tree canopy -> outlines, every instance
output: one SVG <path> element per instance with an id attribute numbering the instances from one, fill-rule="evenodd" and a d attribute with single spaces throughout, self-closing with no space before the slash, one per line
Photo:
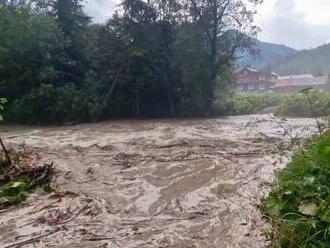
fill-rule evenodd
<path id="1" fill-rule="evenodd" d="M 204 116 L 214 113 L 214 103 L 224 97 L 226 103 L 231 95 L 230 85 L 233 80 L 232 71 L 237 52 L 251 46 L 251 42 L 258 29 L 254 24 L 254 6 L 261 1 L 225 0 L 124 0 L 113 16 L 105 24 L 93 24 L 90 17 L 83 12 L 83 2 L 79 0 L 35 0 L 25 4 L 16 4 L 0 3 L 0 96 L 8 99 L 8 110 L 13 120 L 32 122 L 57 122 L 90 121 L 107 118 L 134 117 L 167 117 Z"/>

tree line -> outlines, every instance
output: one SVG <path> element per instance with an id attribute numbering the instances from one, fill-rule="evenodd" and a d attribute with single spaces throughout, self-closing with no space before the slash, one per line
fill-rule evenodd
<path id="1" fill-rule="evenodd" d="M 259 29 L 254 25 L 254 8 L 261 0 L 149 0 L 123 0 L 111 18 L 105 24 L 95 24 L 89 16 L 84 13 L 83 2 L 79 0 L 31 0 L 12 5 L 5 0 L 0 0 L 0 96 L 7 99 L 7 114 L 13 121 L 28 122 L 78 122 L 112 118 L 141 117 L 170 117 L 203 116 L 224 112 L 230 104 L 234 64 L 238 51 L 251 47 L 253 37 Z"/>
<path id="2" fill-rule="evenodd" d="M 307 73 L 314 75 L 315 77 L 326 76 L 330 75 L 330 44 L 326 44 L 312 49 L 304 50 L 298 52 L 293 55 L 289 56 L 284 60 L 279 63 L 275 63 L 273 66 L 274 71 L 282 75 L 306 74 Z"/>

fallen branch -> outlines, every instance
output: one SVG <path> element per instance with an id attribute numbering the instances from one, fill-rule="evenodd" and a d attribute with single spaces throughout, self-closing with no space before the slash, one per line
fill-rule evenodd
<path id="1" fill-rule="evenodd" d="M 12 158 L 10 166 L 4 158 L 1 159 L 1 163 L 0 178 L 0 186 L 5 188 L 1 192 L 1 197 L 4 197 L 5 201 L 2 201 L 0 205 L 0 209 L 15 205 L 21 202 L 26 200 L 28 194 L 32 191 L 39 186 L 45 186 L 45 190 L 51 191 L 52 189 L 50 184 L 53 173 L 54 172 L 53 163 L 49 164 L 41 164 L 37 154 L 32 152 L 28 153 L 17 152 L 11 149 L 9 154 Z M 14 186 L 15 188 L 14 192 L 11 192 L 10 187 Z M 3 144 L 1 140 L 0 138 L 0 144 Z M 8 153 L 7 149 L 4 148 L 6 152 Z M 3 151 L 1 154 L 3 155 Z"/>
<path id="2" fill-rule="evenodd" d="M 121 247 L 121 245 L 117 242 L 115 238 L 108 237 L 96 236 L 95 237 L 89 238 L 84 239 L 84 240 L 92 242 L 93 241 L 98 241 L 109 240 L 118 247 Z"/>
<path id="3" fill-rule="evenodd" d="M 60 223 L 58 224 L 61 225 L 66 224 L 74 220 L 75 219 L 87 209 L 89 205 L 87 204 L 82 208 L 71 218 L 67 220 Z"/>
<path id="4" fill-rule="evenodd" d="M 115 240 L 115 238 L 107 237 L 94 237 L 92 238 L 87 238 L 84 240 L 89 241 L 95 241 L 110 240 Z"/>
<path id="5" fill-rule="evenodd" d="M 12 244 L 8 246 L 3 247 L 5 248 L 22 247 L 22 246 L 30 244 L 37 242 L 41 241 L 39 240 L 45 237 L 49 236 L 58 232 L 62 230 L 60 229 L 56 229 L 58 230 L 55 230 L 47 234 L 42 235 L 23 241 L 22 241 L 18 243 Z"/>
<path id="6" fill-rule="evenodd" d="M 0 136 L 0 144 L 2 148 L 2 150 L 3 150 L 5 154 L 6 160 L 9 164 L 10 166 L 12 163 L 12 161 L 8 151 L 5 146 Z"/>

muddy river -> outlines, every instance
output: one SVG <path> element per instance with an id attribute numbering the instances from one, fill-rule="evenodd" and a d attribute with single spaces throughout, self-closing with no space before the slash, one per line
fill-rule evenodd
<path id="1" fill-rule="evenodd" d="M 48 195 L 37 190 L 26 202 L 18 207 L 0 211 L 0 247 L 120 247 L 127 248 L 162 247 L 195 248 L 215 247 L 220 248 L 267 247 L 268 243 L 264 233 L 268 225 L 259 208 L 261 200 L 269 190 L 276 171 L 283 168 L 287 160 L 282 152 L 290 147 L 290 137 L 311 135 L 314 131 L 314 121 L 310 119 L 296 119 L 282 120 L 280 124 L 266 115 L 200 120 L 189 120 L 117 121 L 61 127 L 36 127 L 4 126 L 0 127 L 1 135 L 6 143 L 21 149 L 31 149 L 40 152 L 41 159 L 47 162 L 53 161 L 56 167 L 56 175 L 54 179 L 59 193 Z"/>

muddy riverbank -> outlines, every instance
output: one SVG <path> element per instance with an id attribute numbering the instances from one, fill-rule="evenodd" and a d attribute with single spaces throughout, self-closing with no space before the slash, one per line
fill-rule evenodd
<path id="1" fill-rule="evenodd" d="M 274 142 L 282 145 L 289 144 L 288 136 L 283 136 L 284 130 L 267 116 L 258 115 L 204 120 L 193 120 L 117 121 L 62 127 L 22 127 L 4 126 L 0 127 L 1 135 L 6 142 L 16 147 L 22 147 L 23 141 L 26 149 L 38 150 L 43 160 L 54 161 L 57 171 L 55 181 L 61 194 L 45 195 L 36 192 L 25 204 L 0 213 L 0 246 L 5 247 L 21 243 L 28 247 L 121 247 L 125 248 L 150 247 L 255 247 L 267 247 L 267 242 L 264 233 L 266 223 L 257 207 L 274 177 L 274 172 L 284 166 L 286 161 Z M 283 122 L 291 134 L 309 135 L 314 132 L 314 121 L 310 119 L 290 119 Z M 250 122 L 254 123 L 252 128 L 245 125 Z"/>

